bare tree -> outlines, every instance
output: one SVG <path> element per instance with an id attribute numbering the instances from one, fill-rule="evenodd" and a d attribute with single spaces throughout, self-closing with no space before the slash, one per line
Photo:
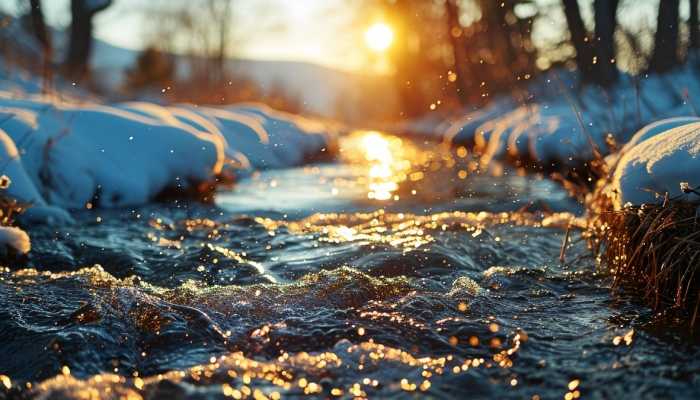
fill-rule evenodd
<path id="1" fill-rule="evenodd" d="M 52 44 L 51 37 L 46 25 L 40 0 L 29 0 L 30 8 L 30 17 L 33 32 L 42 49 L 42 92 L 47 93 L 51 87 L 52 77 L 52 70 L 51 66 L 52 58 Z"/>
<path id="2" fill-rule="evenodd" d="M 455 69 L 457 74 L 457 77 L 455 82 L 456 86 L 457 96 L 462 104 L 466 104 L 469 100 L 471 89 L 470 80 L 474 78 L 471 71 L 464 41 L 464 31 L 459 20 L 460 8 L 459 10 L 458 0 L 447 0 L 445 3 L 448 26 L 448 32 L 453 52 Z"/>
<path id="3" fill-rule="evenodd" d="M 594 65 L 592 44 L 590 35 L 585 26 L 582 18 L 578 2 L 577 0 L 563 0 L 563 5 L 572 43 L 576 51 L 576 62 L 584 82 L 595 82 L 596 76 Z"/>
<path id="4" fill-rule="evenodd" d="M 93 20 L 94 16 L 112 4 L 112 0 L 71 0 L 71 23 L 69 45 L 67 56 L 65 62 L 66 74 L 74 80 L 81 80 L 88 74 L 88 64 L 92 46 Z"/>
<path id="5" fill-rule="evenodd" d="M 51 38 L 46 25 L 40 0 L 29 0 L 30 8 L 30 15 L 33 33 L 43 49 L 51 49 Z"/>
<path id="6" fill-rule="evenodd" d="M 617 20 L 616 16 L 619 3 L 619 0 L 594 0 L 594 20 L 595 26 L 593 36 L 588 32 L 582 19 L 578 0 L 562 0 L 565 15 L 572 43 L 576 51 L 576 60 L 583 83 L 595 83 L 602 86 L 608 86 L 616 82 L 618 75 L 616 59 L 615 32 L 617 28 Z"/>
<path id="7" fill-rule="evenodd" d="M 679 40 L 679 6 L 680 0 L 661 0 L 659 6 L 657 24 L 657 28 L 655 36 L 654 49 L 650 62 L 649 69 L 655 72 L 666 72 L 679 64 L 678 46 Z"/>
<path id="8" fill-rule="evenodd" d="M 447 26 L 446 35 L 447 43 L 437 45 L 451 48 L 457 76 L 448 74 L 449 81 L 454 83 L 459 101 L 462 105 L 476 105 L 486 103 L 491 95 L 501 93 L 516 93 L 523 87 L 522 83 L 529 79 L 537 73 L 535 48 L 531 40 L 532 22 L 540 10 L 532 2 L 525 0 L 494 1 L 490 0 L 446 0 L 444 4 L 444 22 Z M 535 12 L 522 14 L 515 11 L 516 7 L 521 5 L 526 6 Z M 478 17 L 469 22 L 463 22 L 462 17 L 475 15 L 478 10 Z"/>
<path id="9" fill-rule="evenodd" d="M 234 41 L 233 29 L 235 0 L 198 0 L 195 4 L 190 0 L 163 0 L 159 1 L 151 0 L 144 8 L 144 14 L 148 19 L 157 18 L 162 20 L 150 26 L 152 38 L 147 39 L 153 47 L 169 52 L 177 52 L 185 54 L 190 57 L 193 74 L 210 83 L 219 83 L 226 79 L 226 60 L 231 54 L 232 45 Z"/>
<path id="10" fill-rule="evenodd" d="M 700 48 L 700 33 L 699 8 L 699 0 L 689 0 L 690 10 L 689 20 L 690 44 L 690 49 L 696 49 Z"/>
<path id="11" fill-rule="evenodd" d="M 208 5 L 211 18 L 215 25 L 215 29 L 218 34 L 218 44 L 213 51 L 213 59 L 216 65 L 216 72 L 220 80 L 224 79 L 225 69 L 225 61 L 228 55 L 228 49 L 230 45 L 230 28 L 232 17 L 232 0 L 209 0 Z"/>
<path id="12" fill-rule="evenodd" d="M 616 82 L 618 76 L 618 72 L 615 59 L 616 52 L 614 35 L 617 24 L 617 20 L 616 16 L 619 0 L 595 0 L 594 5 L 595 33 L 593 45 L 594 53 L 594 58 L 593 62 L 596 66 L 596 82 L 603 86 L 608 86 Z"/>

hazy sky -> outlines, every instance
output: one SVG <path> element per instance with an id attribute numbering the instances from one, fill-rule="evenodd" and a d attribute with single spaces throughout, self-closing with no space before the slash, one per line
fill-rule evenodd
<path id="1" fill-rule="evenodd" d="M 240 40 L 232 46 L 237 56 L 248 58 L 296 60 L 313 62 L 351 70 L 365 67 L 369 56 L 364 44 L 361 28 L 348 29 L 356 15 L 353 0 L 235 0 L 235 21 L 239 24 L 234 29 Z M 95 36 L 118 46 L 136 49 L 144 48 L 144 41 L 148 36 L 148 26 L 144 26 L 143 9 L 154 0 L 113 0 L 113 5 L 97 16 Z M 70 24 L 69 0 L 43 0 L 47 20 L 54 26 L 64 27 Z M 0 0 L 3 10 L 14 10 L 17 0 Z M 200 0 L 190 0 L 195 5 Z"/>
<path id="2" fill-rule="evenodd" d="M 363 39 L 364 30 L 373 22 L 372 10 L 359 10 L 360 0 L 235 0 L 235 36 L 238 40 L 231 46 L 237 57 L 264 59 L 308 61 L 348 70 L 359 70 L 382 63 L 366 49 Z M 147 43 L 149 30 L 152 26 L 149 20 L 144 18 L 144 8 L 177 0 L 113 0 L 113 5 L 97 16 L 95 35 L 101 39 L 119 46 L 135 49 L 143 48 Z M 566 28 L 560 0 L 535 0 L 543 9 L 552 10 L 546 17 L 537 20 L 533 32 L 533 38 L 538 46 L 550 40 L 559 41 Z M 622 25 L 629 24 L 632 30 L 645 24 L 654 24 L 656 10 L 659 0 L 622 0 L 619 20 Z M 42 0 L 49 24 L 65 28 L 70 23 L 69 0 Z M 591 23 L 592 0 L 580 0 L 585 20 Z M 1 9 L 12 11 L 19 0 L 0 0 Z M 682 16 L 687 15 L 687 0 L 682 0 Z M 194 5 L 203 0 L 184 0 Z"/>

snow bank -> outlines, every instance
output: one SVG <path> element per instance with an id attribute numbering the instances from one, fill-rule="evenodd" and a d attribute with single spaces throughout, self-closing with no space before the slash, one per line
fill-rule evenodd
<path id="1" fill-rule="evenodd" d="M 689 191 L 700 186 L 700 122 L 692 122 L 668 129 L 641 141 L 629 149 L 621 156 L 613 175 L 611 183 L 606 190 L 617 210 L 628 204 L 636 205 L 663 202 L 667 193 L 670 198 L 684 199 L 688 201 L 699 201 L 700 197 L 697 192 Z M 651 130 L 657 130 L 658 125 L 641 130 L 638 135 L 643 136 Z"/>
<path id="2" fill-rule="evenodd" d="M 37 95 L 0 92 L 0 172 L 10 177 L 12 183 L 3 194 L 32 205 L 25 218 L 31 221 L 70 222 L 70 215 L 64 210 L 87 207 L 125 207 L 147 202 L 166 189 L 175 188 L 188 189 L 213 180 L 221 173 L 244 174 L 253 169 L 287 167 L 300 164 L 308 157 L 325 152 L 332 139 L 330 126 L 255 105 L 246 105 L 224 109 L 183 105 L 168 107 L 147 103 L 128 103 L 109 105 L 90 103 L 81 104 L 52 101 Z"/>
<path id="3" fill-rule="evenodd" d="M 28 234 L 24 231 L 15 227 L 0 227 L 0 245 L 3 249 L 2 253 L 6 253 L 9 248 L 19 254 L 27 254 L 31 248 L 30 240 Z"/>
<path id="4" fill-rule="evenodd" d="M 697 122 L 700 122 L 700 118 L 696 117 L 677 117 L 673 118 L 669 118 L 660 120 L 650 124 L 639 130 L 625 145 L 621 150 L 620 155 L 625 153 L 638 144 L 650 138 L 665 132 L 673 128 Z"/>
<path id="5" fill-rule="evenodd" d="M 0 99 L 0 111 L 7 121 L 3 126 L 5 131 L 5 155 L 15 169 L 7 174 L 15 181 L 13 175 L 19 175 L 23 185 L 11 185 L 8 194 L 22 201 L 35 204 L 49 204 L 67 209 L 84 207 L 89 203 L 95 206 L 118 207 L 140 204 L 146 202 L 168 187 L 186 187 L 211 179 L 222 169 L 224 144 L 194 129 L 166 123 L 117 108 L 94 104 L 80 105 L 42 102 L 37 99 Z M 17 108 L 28 114 L 24 120 L 16 118 Z"/>
<path id="6" fill-rule="evenodd" d="M 639 141 L 673 125 L 693 120 L 687 115 L 696 115 L 694 99 L 700 99 L 700 76 L 691 63 L 666 75 L 649 75 L 636 79 L 623 74 L 616 86 L 606 89 L 595 86 L 575 87 L 573 74 L 553 71 L 541 77 L 529 87 L 525 101 L 516 102 L 509 97 L 498 98 L 488 106 L 476 111 L 465 110 L 464 114 L 451 118 L 440 118 L 438 112 L 403 125 L 399 129 L 413 135 L 438 138 L 458 146 L 466 146 L 481 158 L 482 168 L 494 160 L 513 161 L 528 161 L 545 168 L 568 168 L 582 166 L 597 156 L 609 154 L 631 139 L 631 134 L 645 125 L 660 119 L 679 117 L 684 118 L 663 123 L 661 127 L 653 127 L 633 140 Z"/>

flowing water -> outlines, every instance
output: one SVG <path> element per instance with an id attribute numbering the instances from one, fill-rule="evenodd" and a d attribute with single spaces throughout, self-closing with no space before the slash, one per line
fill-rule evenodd
<path id="1" fill-rule="evenodd" d="M 53 395 L 75 398 L 123 397 L 166 398 L 395 397 L 462 398 L 466 397 L 537 398 L 700 397 L 700 346 L 670 329 L 654 330 L 650 311 L 630 297 L 611 291 L 609 279 L 599 272 L 579 232 L 573 228 L 561 261 L 562 242 L 582 209 L 554 183 L 506 170 L 480 176 L 463 148 L 451 152 L 433 144 L 418 144 L 374 132 L 359 132 L 341 141 L 339 162 L 257 174 L 218 194 L 215 206 L 177 200 L 130 210 L 87 210 L 77 214 L 79 224 L 66 228 L 37 227 L 32 233 L 33 251 L 29 260 L 1 271 L 0 281 L 0 396 L 19 398 Z"/>

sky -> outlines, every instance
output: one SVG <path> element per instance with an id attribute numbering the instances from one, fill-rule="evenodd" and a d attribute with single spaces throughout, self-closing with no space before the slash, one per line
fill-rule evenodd
<path id="1" fill-rule="evenodd" d="M 360 9 L 362 0 L 233 0 L 235 5 L 234 28 L 235 43 L 232 47 L 232 56 L 254 59 L 302 61 L 315 63 L 349 71 L 370 71 L 375 67 L 379 71 L 386 66 L 386 60 L 368 50 L 364 42 L 364 32 L 378 18 L 368 9 Z M 153 26 L 148 18 L 144 18 L 146 7 L 163 7 L 177 0 L 113 0 L 113 5 L 96 16 L 95 36 L 114 45 L 138 50 L 148 45 L 149 31 Z M 546 18 L 537 19 L 533 33 L 533 38 L 538 46 L 549 41 L 558 42 L 567 28 L 559 0 L 536 0 L 539 6 L 555 11 Z M 620 24 L 624 25 L 629 22 L 632 31 L 641 25 L 654 23 L 658 0 L 622 0 Z M 65 27 L 70 24 L 69 0 L 42 0 L 47 20 L 52 26 Z M 580 0 L 585 20 L 592 25 L 592 0 Z M 0 0 L 0 6 L 5 10 L 12 10 L 19 0 Z M 682 15 L 687 15 L 687 0 L 683 0 Z M 179 0 L 195 5 L 204 0 Z"/>
<path id="2" fill-rule="evenodd" d="M 346 70 L 361 70 L 373 61 L 363 42 L 364 29 L 353 22 L 357 15 L 354 11 L 358 2 L 350 0 L 235 0 L 235 18 L 237 25 L 234 29 L 237 40 L 233 50 L 235 56 L 256 59 L 306 61 Z M 96 16 L 95 36 L 118 46 L 134 49 L 144 48 L 149 26 L 143 16 L 144 7 L 157 1 L 151 0 L 113 0 L 113 5 Z M 65 27 L 70 24 L 69 0 L 43 0 L 46 18 L 51 25 Z M 17 0 L 0 0 L 3 9 L 13 9 Z M 163 5 L 173 0 L 162 0 Z M 194 5 L 200 0 L 190 0 Z"/>

